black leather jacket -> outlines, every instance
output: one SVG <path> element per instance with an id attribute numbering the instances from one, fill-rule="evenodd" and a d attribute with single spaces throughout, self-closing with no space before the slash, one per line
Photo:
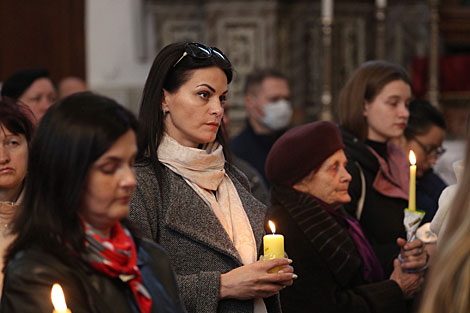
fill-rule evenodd
<path id="1" fill-rule="evenodd" d="M 53 309 L 50 298 L 51 286 L 56 282 L 62 285 L 68 308 L 74 313 L 140 313 L 133 294 L 128 285 L 117 278 L 112 278 L 95 270 L 79 260 L 72 266 L 65 263 L 55 256 L 33 247 L 18 253 L 8 264 L 5 270 L 5 274 L 3 290 L 0 306 L 0 313 L 21 313 L 51 313 Z M 138 259 L 138 265 L 142 274 L 143 283 L 152 296 L 152 313 L 186 313 L 185 309 L 178 290 L 175 275 L 165 251 L 160 247 L 150 242 L 142 240 L 136 240 Z"/>

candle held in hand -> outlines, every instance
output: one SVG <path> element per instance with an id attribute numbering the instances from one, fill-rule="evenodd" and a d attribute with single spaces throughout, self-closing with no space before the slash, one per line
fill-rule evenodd
<path id="1" fill-rule="evenodd" d="M 416 210 L 416 157 L 413 151 L 411 149 L 409 155 L 410 165 L 410 175 L 409 194 L 409 198 L 408 209 L 413 211 Z"/>
<path id="2" fill-rule="evenodd" d="M 67 307 L 63 291 L 60 285 L 56 283 L 52 286 L 51 293 L 51 298 L 54 308 L 53 313 L 71 313 L 71 312 Z"/>
<path id="3" fill-rule="evenodd" d="M 272 234 L 263 236 L 264 254 L 264 260 L 269 260 L 277 258 L 284 258 L 284 236 L 279 234 L 275 234 L 276 229 L 274 224 L 270 219 L 268 222 L 272 232 Z M 279 271 L 279 268 L 275 268 L 269 272 L 275 273 Z"/>

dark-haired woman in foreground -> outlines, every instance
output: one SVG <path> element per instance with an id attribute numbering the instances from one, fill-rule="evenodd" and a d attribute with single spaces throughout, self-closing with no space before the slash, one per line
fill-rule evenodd
<path id="1" fill-rule="evenodd" d="M 199 43 L 179 43 L 166 46 L 156 57 L 145 85 L 139 119 L 142 127 L 139 137 L 139 163 L 136 167 L 138 184 L 135 196 L 132 200 L 130 218 L 151 238 L 165 247 L 175 268 L 183 299 L 189 312 L 199 313 L 256 312 L 280 312 L 278 297 L 271 297 L 285 286 L 291 284 L 295 275 L 288 259 L 283 258 L 264 262 L 257 262 L 264 230 L 265 206 L 254 198 L 249 189 L 246 177 L 226 162 L 228 155 L 225 144 L 222 121 L 223 109 L 232 75 L 232 68 L 228 59 L 216 48 L 208 47 Z M 282 273 L 270 274 L 269 269 L 283 265 Z"/>
<path id="2" fill-rule="evenodd" d="M 24 207 L 13 221 L 12 233 L 17 237 L 9 248 L 6 258 L 5 279 L 0 312 L 53 312 L 50 298 L 51 286 L 57 282 L 63 287 L 67 304 L 72 312 L 120 313 L 185 312 L 179 297 L 175 278 L 165 253 L 155 244 L 137 239 L 119 222 L 128 215 L 130 200 L 136 185 L 133 166 L 137 149 L 135 132 L 137 123 L 132 114 L 112 100 L 88 93 L 70 96 L 49 109 L 40 124 L 32 144 L 25 192 Z"/>

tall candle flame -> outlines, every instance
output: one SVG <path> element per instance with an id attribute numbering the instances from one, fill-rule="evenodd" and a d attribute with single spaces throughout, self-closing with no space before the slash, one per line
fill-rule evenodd
<path id="1" fill-rule="evenodd" d="M 52 286 L 51 294 L 51 298 L 54 308 L 55 312 L 67 312 L 67 308 L 63 291 L 60 285 L 56 283 Z"/>
<path id="2" fill-rule="evenodd" d="M 268 222 L 268 223 L 271 230 L 274 235 L 276 231 L 275 225 L 270 219 Z"/>
<path id="3" fill-rule="evenodd" d="M 411 165 L 415 165 L 416 163 L 416 157 L 414 152 L 412 151 L 414 150 L 410 150 L 409 156 L 409 160 L 411 164 Z"/>

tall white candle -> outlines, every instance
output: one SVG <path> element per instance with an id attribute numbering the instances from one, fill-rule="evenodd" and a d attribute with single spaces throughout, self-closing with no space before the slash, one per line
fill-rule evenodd
<path id="1" fill-rule="evenodd" d="M 333 0 L 322 0 L 321 5 L 321 10 L 322 18 L 333 18 Z"/>

